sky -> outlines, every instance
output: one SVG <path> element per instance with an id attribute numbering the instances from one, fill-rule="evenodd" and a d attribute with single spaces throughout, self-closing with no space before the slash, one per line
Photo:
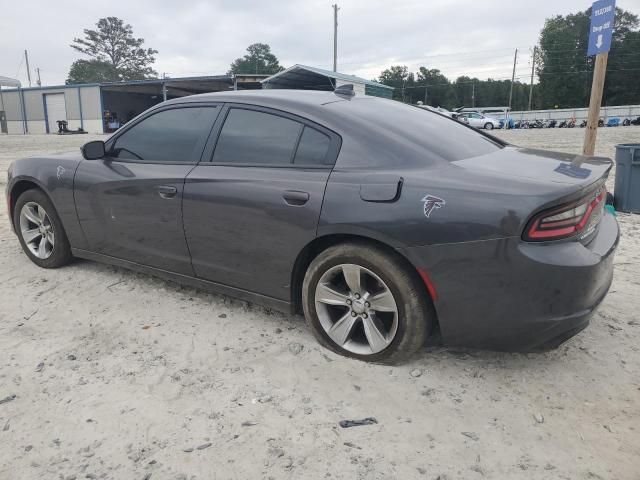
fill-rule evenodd
<path id="1" fill-rule="evenodd" d="M 23 53 L 27 48 L 32 72 L 39 67 L 43 85 L 63 85 L 71 63 L 76 59 L 87 58 L 69 46 L 74 37 L 83 37 L 83 29 L 93 28 L 100 17 L 117 16 L 133 26 L 135 36 L 145 38 L 145 46 L 158 50 L 154 70 L 171 77 L 225 74 L 233 60 L 243 55 L 248 45 L 259 42 L 269 44 L 282 65 L 286 67 L 297 63 L 331 69 L 333 50 L 333 3 L 339 3 L 338 71 L 373 79 L 391 65 L 404 64 L 413 72 L 420 66 L 439 69 L 452 80 L 461 75 L 482 78 L 506 79 L 511 76 L 515 48 L 519 49 L 516 76 L 526 82 L 531 72 L 531 52 L 546 18 L 585 10 L 592 2 L 581 0 L 306 0 L 209 0 L 111 0 L 104 2 L 80 0 L 12 2 L 0 0 L 0 76 L 17 78 L 28 85 Z M 617 0 L 617 6 L 640 15 L 640 0 Z"/>

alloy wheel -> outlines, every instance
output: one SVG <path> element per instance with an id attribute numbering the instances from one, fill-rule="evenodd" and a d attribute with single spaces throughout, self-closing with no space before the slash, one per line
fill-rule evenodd
<path id="1" fill-rule="evenodd" d="M 55 235 L 53 226 L 50 218 L 44 208 L 36 202 L 28 202 L 21 208 L 19 220 L 21 235 L 26 245 L 31 253 L 38 258 L 43 260 L 49 258 L 53 251 L 55 243 Z"/>
<path id="2" fill-rule="evenodd" d="M 398 307 L 392 291 L 380 277 L 365 267 L 354 264 L 341 264 L 328 269 L 321 277 L 315 289 L 315 306 L 318 318 L 325 332 L 336 345 L 350 352 L 361 355 L 372 355 L 380 352 L 389 346 L 395 337 L 398 327 Z"/>

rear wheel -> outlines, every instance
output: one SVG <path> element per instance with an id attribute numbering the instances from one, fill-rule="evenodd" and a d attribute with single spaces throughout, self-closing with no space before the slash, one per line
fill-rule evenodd
<path id="1" fill-rule="evenodd" d="M 23 250 L 31 260 L 37 265 L 44 268 L 56 268 L 67 264 L 72 258 L 70 246 L 61 222 L 53 205 L 47 196 L 41 190 L 34 189 L 26 191 L 20 195 L 16 202 L 13 215 L 15 231 L 17 232 Z"/>
<path id="2" fill-rule="evenodd" d="M 324 251 L 313 260 L 306 273 L 303 285 L 303 306 L 306 320 L 312 331 L 321 344 L 337 353 L 367 361 L 386 363 L 398 363 L 411 355 L 423 345 L 431 329 L 434 313 L 424 287 L 409 268 L 405 268 L 402 259 L 379 248 L 363 243 L 350 243 L 332 247 Z"/>
<path id="3" fill-rule="evenodd" d="M 484 125 L 484 128 L 488 130 L 492 130 L 494 127 L 492 123 L 488 122 Z"/>

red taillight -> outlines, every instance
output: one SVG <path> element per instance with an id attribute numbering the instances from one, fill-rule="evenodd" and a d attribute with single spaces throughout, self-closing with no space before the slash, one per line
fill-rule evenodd
<path id="1" fill-rule="evenodd" d="M 602 213 L 606 196 L 606 189 L 603 187 L 596 192 L 580 200 L 580 201 L 543 211 L 532 218 L 525 232 L 524 239 L 530 241 L 545 241 L 561 239 L 573 236 L 583 231 L 585 227 L 595 225 Z"/>

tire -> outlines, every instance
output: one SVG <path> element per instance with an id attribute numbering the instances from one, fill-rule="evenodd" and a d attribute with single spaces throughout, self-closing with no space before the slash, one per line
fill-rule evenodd
<path id="1" fill-rule="evenodd" d="M 491 130 L 495 127 L 494 126 L 492 123 L 488 122 L 484 125 L 484 128 L 487 130 Z"/>
<path id="2" fill-rule="evenodd" d="M 380 248 L 364 242 L 355 242 L 333 246 L 320 253 L 310 264 L 304 278 L 302 290 L 302 301 L 306 321 L 319 343 L 338 354 L 370 362 L 389 364 L 397 364 L 408 358 L 423 346 L 435 322 L 435 312 L 426 290 L 415 271 L 408 267 L 400 256 L 391 254 Z M 341 337 L 348 339 L 340 344 L 329 333 L 340 321 L 351 322 L 350 333 Z M 359 267 L 360 297 L 350 288 L 344 270 L 353 271 L 354 267 Z M 317 300 L 324 297 L 327 287 L 339 294 L 334 305 Z M 387 311 L 390 304 L 396 307 L 395 313 Z M 384 332 L 384 336 L 377 336 L 372 332 Z M 368 341 L 372 337 L 377 340 L 373 342 Z M 371 325 L 378 325 L 374 330 Z M 333 336 L 341 336 L 334 332 Z M 368 297 L 371 303 L 365 301 Z M 344 297 L 347 301 L 342 303 Z"/>
<path id="3" fill-rule="evenodd" d="M 43 268 L 57 268 L 68 264 L 72 258 L 70 245 L 60 219 L 53 205 L 47 196 L 40 189 L 32 189 L 24 192 L 17 199 L 13 214 L 14 227 L 23 250 L 32 262 Z M 27 241 L 25 234 L 30 231 L 35 232 L 46 231 L 45 235 L 34 233 L 34 238 Z M 39 247 L 44 237 L 46 239 L 43 254 Z M 25 215 L 21 214 L 25 208 Z M 43 225 L 44 231 L 39 227 Z M 32 220 L 27 219 L 28 215 Z M 36 223 L 40 219 L 40 224 Z M 32 248 L 36 250 L 34 254 Z"/>

